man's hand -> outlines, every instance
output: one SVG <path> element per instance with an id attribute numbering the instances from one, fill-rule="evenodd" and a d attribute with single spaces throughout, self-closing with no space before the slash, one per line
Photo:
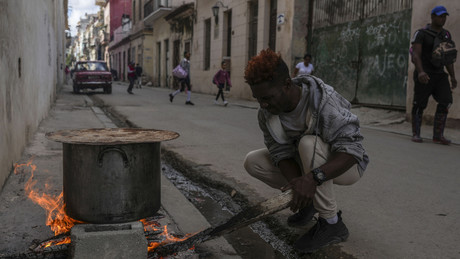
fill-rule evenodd
<path id="1" fill-rule="evenodd" d="M 317 184 L 313 177 L 311 173 L 298 177 L 292 179 L 288 184 L 280 190 L 285 191 L 292 188 L 293 192 L 293 198 L 291 202 L 290 207 L 291 211 L 295 212 L 303 208 L 308 205 L 308 204 L 313 198 L 315 194 Z"/>
<path id="2" fill-rule="evenodd" d="M 425 72 L 421 72 L 418 74 L 418 78 L 419 82 L 421 82 L 423 84 L 428 84 L 428 83 L 430 79 L 430 77 Z"/>
<path id="3" fill-rule="evenodd" d="M 451 78 L 451 89 L 455 89 L 457 86 L 457 80 L 455 78 Z"/>

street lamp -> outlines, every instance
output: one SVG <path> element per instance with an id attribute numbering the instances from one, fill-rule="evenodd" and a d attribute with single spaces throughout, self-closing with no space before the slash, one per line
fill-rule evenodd
<path id="1" fill-rule="evenodd" d="M 219 9 L 219 5 L 220 3 L 221 7 L 228 9 L 228 6 L 224 6 L 222 2 L 221 1 L 217 1 L 215 5 L 212 7 L 212 11 L 215 18 L 215 23 L 218 24 L 218 19 Z"/>

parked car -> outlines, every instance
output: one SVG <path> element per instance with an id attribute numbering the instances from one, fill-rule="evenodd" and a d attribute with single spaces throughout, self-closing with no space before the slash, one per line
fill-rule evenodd
<path id="1" fill-rule="evenodd" d="M 78 61 L 75 66 L 72 78 L 73 82 L 73 93 L 79 93 L 83 89 L 93 89 L 102 88 L 106 94 L 112 94 L 112 75 L 107 66 L 106 62 L 102 61 Z"/>

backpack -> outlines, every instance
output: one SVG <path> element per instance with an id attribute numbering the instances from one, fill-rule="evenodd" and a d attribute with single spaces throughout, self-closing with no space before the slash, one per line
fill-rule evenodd
<path id="1" fill-rule="evenodd" d="M 439 33 L 437 33 L 427 29 L 423 29 L 424 32 L 434 37 L 434 42 L 432 52 L 431 62 L 433 65 L 438 67 L 452 64 L 456 61 L 457 53 L 456 47 L 454 42 L 451 38 L 450 34 L 447 30 L 443 30 Z"/>

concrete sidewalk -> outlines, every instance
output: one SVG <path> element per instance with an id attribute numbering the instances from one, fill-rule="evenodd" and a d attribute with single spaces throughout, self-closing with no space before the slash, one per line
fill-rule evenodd
<path id="1" fill-rule="evenodd" d="M 40 193 L 44 193 L 54 196 L 59 195 L 62 191 L 62 144 L 51 141 L 45 138 L 45 133 L 65 129 L 100 128 L 107 127 L 111 128 L 116 127 L 112 121 L 106 117 L 98 107 L 94 107 L 89 97 L 83 94 L 78 95 L 70 94 L 70 87 L 66 86 L 58 96 L 54 106 L 49 113 L 48 117 L 42 121 L 38 130 L 35 134 L 33 140 L 24 151 L 23 155 L 18 164 L 23 164 L 29 161 L 37 167 L 33 179 L 37 182 L 33 189 Z M 17 174 L 11 173 L 0 195 L 0 254 L 0 258 L 10 255 L 16 255 L 27 252 L 29 247 L 34 241 L 47 239 L 53 236 L 53 232 L 45 225 L 46 219 L 46 211 L 25 196 L 25 185 L 30 176 L 31 168 L 26 166 L 19 170 Z M 162 205 L 160 212 L 165 216 L 161 221 L 162 225 L 167 225 L 169 233 L 177 234 L 196 233 L 211 226 L 197 209 L 189 202 L 169 180 L 162 176 L 161 201 Z M 197 246 L 197 250 L 204 251 L 209 258 L 240 258 L 232 247 L 222 236 L 213 240 L 204 243 Z"/>

